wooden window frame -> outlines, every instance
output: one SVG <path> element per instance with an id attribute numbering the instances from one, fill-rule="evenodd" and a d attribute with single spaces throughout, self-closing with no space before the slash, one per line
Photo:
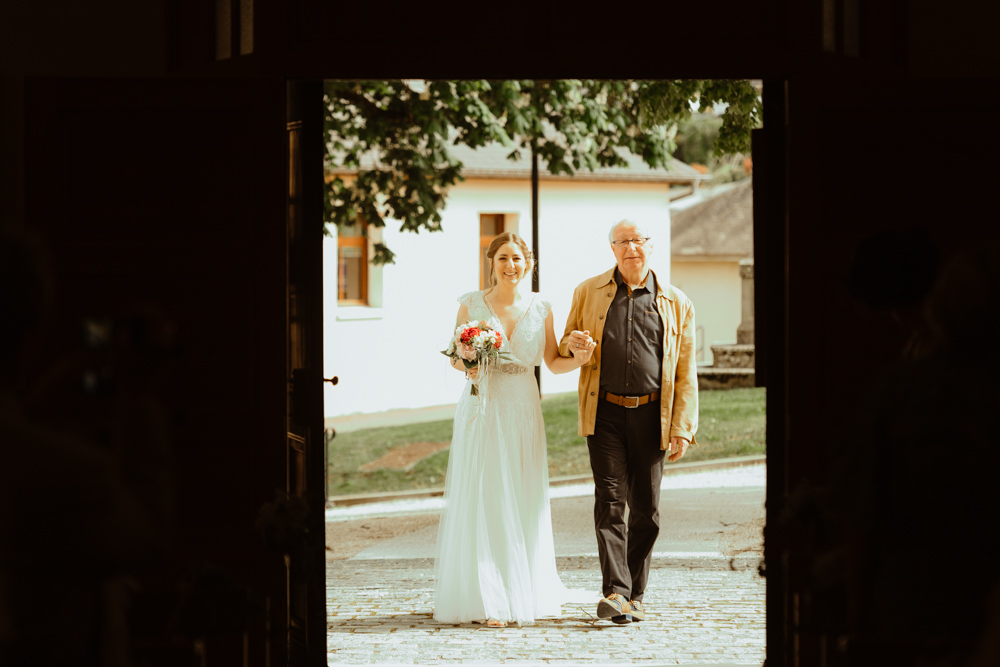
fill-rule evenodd
<path id="1" fill-rule="evenodd" d="M 359 221 L 362 232 L 360 236 L 345 236 L 338 234 L 337 240 L 338 280 L 338 306 L 369 306 L 369 260 L 368 239 L 366 231 L 367 225 L 366 221 Z M 361 249 L 362 270 L 360 271 L 361 283 L 361 299 L 342 298 L 342 287 L 345 281 L 344 264 L 342 260 L 341 250 L 348 247 L 355 247 Z"/>
<path id="2" fill-rule="evenodd" d="M 502 213 L 481 213 L 479 217 L 480 235 L 480 289 L 486 289 L 490 287 L 488 268 L 489 264 L 485 257 L 485 253 L 489 246 L 495 238 L 506 231 L 507 221 L 507 215 Z M 483 234 L 483 229 L 486 218 L 498 218 L 498 234 L 490 235 Z"/>

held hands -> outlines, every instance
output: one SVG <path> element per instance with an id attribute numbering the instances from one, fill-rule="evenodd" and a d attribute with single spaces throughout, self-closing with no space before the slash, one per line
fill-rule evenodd
<path id="1" fill-rule="evenodd" d="M 479 366 L 477 365 L 467 369 L 461 359 L 457 358 L 451 358 L 450 362 L 451 366 L 457 370 L 464 372 L 467 378 L 474 380 L 477 378 L 479 370 Z"/>
<path id="2" fill-rule="evenodd" d="M 689 443 L 685 438 L 675 436 L 670 438 L 669 446 L 667 450 L 668 454 L 667 461 L 674 462 L 680 459 L 686 453 Z"/>
<path id="3" fill-rule="evenodd" d="M 590 335 L 589 331 L 581 331 L 575 330 L 570 333 L 568 344 L 568 348 L 578 362 L 582 365 L 587 364 L 590 360 L 596 347 L 596 343 Z"/>

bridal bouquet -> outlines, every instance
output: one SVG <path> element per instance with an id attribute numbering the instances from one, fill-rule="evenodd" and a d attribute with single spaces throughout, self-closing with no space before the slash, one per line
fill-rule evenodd
<path id="1" fill-rule="evenodd" d="M 468 370 L 482 364 L 484 373 L 488 371 L 489 365 L 503 358 L 507 358 L 507 354 L 500 351 L 502 344 L 502 335 L 487 321 L 469 321 L 458 326 L 449 342 L 447 349 L 441 352 L 447 357 L 461 359 Z M 477 383 L 473 383 L 471 390 L 471 395 L 478 395 L 478 388 Z"/>

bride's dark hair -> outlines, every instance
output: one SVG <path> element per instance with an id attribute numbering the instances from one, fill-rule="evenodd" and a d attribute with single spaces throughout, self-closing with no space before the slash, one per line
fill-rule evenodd
<path id="1" fill-rule="evenodd" d="M 490 273 L 490 283 L 491 287 L 496 285 L 497 281 L 494 269 L 493 259 L 500 247 L 507 243 L 515 243 L 520 249 L 525 258 L 525 271 L 524 275 L 530 275 L 534 268 L 533 254 L 522 237 L 515 233 L 511 232 L 504 232 L 494 238 L 487 250 L 486 256 L 489 261 Z"/>

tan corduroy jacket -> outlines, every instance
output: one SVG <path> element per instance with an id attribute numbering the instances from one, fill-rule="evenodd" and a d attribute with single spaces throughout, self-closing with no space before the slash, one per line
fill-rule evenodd
<path id="1" fill-rule="evenodd" d="M 693 304 L 683 292 L 669 284 L 665 290 L 662 283 L 657 277 L 657 308 L 664 325 L 663 358 L 661 381 L 661 449 L 667 450 L 670 436 L 684 437 L 694 445 L 698 422 L 698 385 L 695 355 L 695 325 Z M 588 331 L 598 344 L 590 363 L 580 368 L 579 389 L 579 435 L 586 436 L 594 433 L 599 398 L 601 359 L 601 343 L 606 316 L 618 288 L 613 269 L 583 282 L 576 288 L 559 351 L 564 358 L 572 356 L 568 346 L 569 335 L 573 330 Z"/>

